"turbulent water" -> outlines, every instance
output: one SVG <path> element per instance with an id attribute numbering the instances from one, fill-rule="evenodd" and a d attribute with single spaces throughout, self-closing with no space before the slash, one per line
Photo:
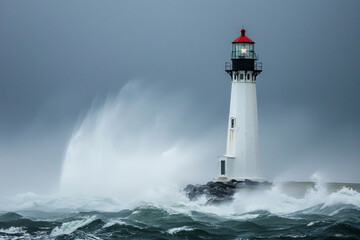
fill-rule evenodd
<path id="1" fill-rule="evenodd" d="M 233 202 L 216 205 L 206 205 L 206 199 L 202 198 L 195 201 L 189 201 L 180 190 L 173 189 L 170 197 L 159 192 L 159 196 L 152 201 L 146 202 L 138 202 L 125 207 L 122 203 L 121 198 L 79 197 L 43 197 L 32 194 L 24 194 L 9 198 L 0 198 L 0 239 L 290 239 L 294 238 L 307 239 L 360 239 L 360 193 L 352 188 L 342 187 L 334 191 L 329 191 L 326 185 L 318 184 L 313 187 L 308 187 L 304 195 L 295 197 L 284 193 L 286 189 L 279 184 L 275 184 L 271 189 L 258 191 L 250 191 L 244 190 L 236 194 Z M 305 187 L 299 184 L 298 189 Z"/>
<path id="2" fill-rule="evenodd" d="M 360 239 L 360 195 L 358 186 L 326 185 L 319 181 L 315 184 L 275 184 L 267 189 L 242 189 L 233 196 L 233 201 L 215 205 L 208 204 L 205 195 L 191 202 L 180 187 L 212 178 L 216 171 L 215 161 L 208 163 L 223 149 L 219 144 L 222 129 L 200 134 L 196 120 L 203 122 L 204 116 L 186 112 L 187 106 L 183 96 L 178 100 L 174 94 L 165 97 L 153 90 L 141 89 L 142 84 L 131 83 L 124 87 L 116 97 L 107 99 L 103 105 L 98 108 L 94 106 L 75 130 L 67 146 L 61 175 L 59 196 L 39 196 L 32 193 L 22 194 L 12 197 L 0 197 L 0 239 L 290 239 L 294 238 L 311 239 Z M 166 102 L 168 107 L 162 106 L 161 102 Z"/>

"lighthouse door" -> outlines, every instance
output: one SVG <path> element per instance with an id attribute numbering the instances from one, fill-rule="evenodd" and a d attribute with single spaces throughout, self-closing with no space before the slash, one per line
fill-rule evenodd
<path id="1" fill-rule="evenodd" d="M 221 160 L 221 175 L 225 175 L 225 161 L 223 160 Z"/>

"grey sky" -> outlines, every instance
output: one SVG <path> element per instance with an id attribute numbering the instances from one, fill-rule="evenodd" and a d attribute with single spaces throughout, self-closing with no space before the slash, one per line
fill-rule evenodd
<path id="1" fill-rule="evenodd" d="M 360 84 L 358 74 L 360 50 L 360 1 L 125 1 L 0 1 L 0 193 L 11 193 L 31 191 L 46 193 L 58 184 L 64 150 L 74 127 L 96 99 L 103 99 L 109 94 L 114 94 L 129 81 L 140 78 L 148 86 L 156 85 L 164 94 L 177 93 L 180 99 L 193 99 L 188 111 L 206 119 L 193 118 L 195 131 L 203 132 L 216 127 L 226 126 L 230 93 L 229 77 L 224 71 L 224 62 L 230 60 L 231 42 L 240 35 L 240 29 L 245 26 L 248 36 L 256 42 L 255 49 L 263 63 L 263 72 L 258 78 L 257 84 L 258 92 L 260 139 L 264 176 L 271 178 L 306 180 L 314 170 L 322 171 L 333 181 L 360 181 L 360 152 L 359 148 L 360 140 Z M 225 138 L 221 138 L 218 143 L 224 146 Z"/>

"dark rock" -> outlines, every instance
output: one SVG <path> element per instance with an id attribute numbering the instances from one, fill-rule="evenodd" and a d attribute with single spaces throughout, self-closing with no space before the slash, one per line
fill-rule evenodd
<path id="1" fill-rule="evenodd" d="M 208 200 L 207 204 L 216 204 L 230 202 L 233 200 L 232 196 L 238 191 L 242 189 L 253 189 L 263 187 L 268 187 L 272 185 L 271 183 L 267 182 L 258 182 L 245 179 L 245 181 L 241 181 L 231 180 L 225 183 L 223 182 L 213 182 L 211 181 L 203 185 L 198 184 L 194 185 L 190 184 L 183 189 L 187 196 L 191 200 L 195 200 L 202 196 L 206 196 Z"/>

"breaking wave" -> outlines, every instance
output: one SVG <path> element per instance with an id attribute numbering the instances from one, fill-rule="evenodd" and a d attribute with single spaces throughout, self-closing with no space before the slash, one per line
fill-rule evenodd
<path id="1" fill-rule="evenodd" d="M 87 225 L 95 220 L 96 218 L 95 216 L 91 216 L 93 217 L 86 218 L 82 220 L 76 220 L 68 222 L 63 223 L 60 227 L 55 227 L 52 231 L 50 235 L 53 236 L 68 235 L 72 233 L 78 229 L 82 227 Z"/>
<path id="2" fill-rule="evenodd" d="M 0 214 L 0 239 L 11 239 L 15 236 L 21 237 L 53 239 L 59 237 L 63 239 L 115 239 L 129 237 L 147 239 L 200 239 L 231 239 L 242 238 L 246 239 L 256 237 L 268 239 L 279 238 L 315 238 L 319 237 L 358 238 L 360 234 L 360 192 L 351 188 L 343 187 L 331 193 L 324 183 L 308 188 L 303 197 L 295 197 L 286 193 L 281 183 L 274 185 L 271 189 L 258 191 L 243 190 L 236 194 L 233 202 L 219 205 L 206 205 L 206 199 L 201 198 L 196 201 L 190 201 L 184 196 L 179 199 L 160 203 L 156 201 L 144 202 L 132 208 L 121 209 L 117 204 L 118 198 L 64 198 L 60 197 L 54 198 L 31 195 L 33 198 L 20 196 L 5 200 L 1 199 L 2 203 L 9 203 L 2 206 L 2 210 L 17 211 Z M 294 184 L 299 188 L 303 188 L 302 183 Z M 22 204 L 11 206 L 14 201 Z M 32 205 L 25 202 L 31 201 Z M 18 206 L 28 206 L 23 208 Z"/>
<path id="3" fill-rule="evenodd" d="M 208 204 L 205 195 L 194 201 L 190 201 L 180 188 L 164 189 L 158 188 L 158 195 L 151 199 L 137 203 L 136 207 L 144 205 L 149 205 L 163 208 L 169 211 L 176 213 L 190 214 L 192 211 L 196 211 L 226 217 L 245 220 L 255 218 L 259 215 L 255 211 L 266 211 L 273 214 L 286 214 L 297 213 L 301 211 L 309 213 L 334 214 L 339 210 L 338 206 L 343 206 L 340 210 L 350 206 L 356 208 L 360 208 L 360 195 L 359 191 L 348 187 L 342 187 L 335 191 L 331 192 L 325 184 L 315 184 L 315 187 L 307 186 L 302 197 L 297 197 L 287 193 L 283 186 L 283 183 L 275 183 L 269 190 L 250 190 L 245 189 L 238 191 L 234 196 L 234 200 L 225 204 Z M 122 198 L 112 197 L 101 197 L 57 196 L 41 196 L 31 193 L 26 194 L 20 194 L 13 197 L 0 198 L 1 207 L 0 211 L 13 211 L 34 210 L 59 211 L 57 210 L 72 211 L 95 211 L 114 212 L 123 210 L 121 202 Z M 300 189 L 304 188 L 301 183 L 293 183 Z M 7 215 L 4 215 L 0 220 L 5 219 Z M 172 198 L 165 198 L 172 195 Z"/>
<path id="4" fill-rule="evenodd" d="M 66 150 L 60 183 L 61 193 L 65 195 L 99 196 L 117 197 L 123 204 L 149 200 L 157 196 L 165 187 L 170 189 L 190 182 L 200 182 L 213 177 L 216 173 L 216 161 L 214 157 L 222 150 L 217 144 L 219 133 L 215 129 L 204 134 L 198 134 L 198 123 L 196 114 L 191 114 L 187 111 L 190 100 L 178 100 L 176 94 L 162 95 L 155 89 L 146 89 L 138 82 L 132 82 L 121 89 L 118 95 L 107 98 L 104 104 L 95 104 L 78 127 L 74 131 Z M 170 191 L 166 189 L 160 194 L 161 198 L 177 198 L 178 196 L 169 195 L 163 196 Z M 206 163 L 210 159 L 214 159 L 214 164 L 210 165 Z M 200 171 L 204 166 L 208 167 L 206 171 Z M 195 119 L 190 121 L 191 117 Z"/>

